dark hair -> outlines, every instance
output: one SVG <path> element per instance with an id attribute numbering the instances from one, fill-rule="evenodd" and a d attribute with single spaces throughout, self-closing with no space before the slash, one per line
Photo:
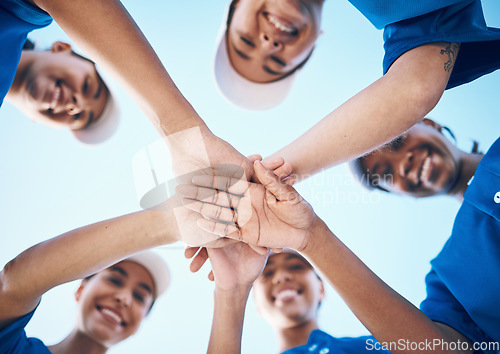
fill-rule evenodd
<path id="1" fill-rule="evenodd" d="M 24 44 L 22 49 L 25 50 L 34 50 L 35 46 L 35 45 L 31 40 L 27 38 Z M 71 49 L 71 54 L 79 58 L 87 61 L 95 65 L 95 62 L 88 58 L 77 53 L 72 50 Z"/>
<path id="2" fill-rule="evenodd" d="M 284 75 L 275 80 L 274 80 L 270 82 L 275 82 L 283 79 L 291 75 L 304 66 L 309 60 L 315 48 L 315 45 L 308 54 L 306 58 L 294 68 L 290 71 Z M 228 14 L 226 22 L 226 35 L 228 30 L 234 14 L 236 6 L 235 7 L 236 3 L 240 0 L 232 0 L 229 6 Z"/>

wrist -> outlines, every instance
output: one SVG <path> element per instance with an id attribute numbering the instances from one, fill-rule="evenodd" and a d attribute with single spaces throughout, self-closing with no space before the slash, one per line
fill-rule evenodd
<path id="1" fill-rule="evenodd" d="M 214 296 L 215 296 L 226 301 L 230 303 L 238 303 L 241 301 L 246 301 L 249 295 L 252 285 L 253 284 L 240 284 L 228 287 L 229 286 L 223 286 L 217 285 L 217 281 L 215 285 Z"/>
<path id="2" fill-rule="evenodd" d="M 315 219 L 310 229 L 309 230 L 309 234 L 307 238 L 307 242 L 306 243 L 300 252 L 306 256 L 313 254 L 317 248 L 324 244 L 325 237 L 330 231 L 328 227 L 321 218 L 315 215 Z"/>
<path id="3" fill-rule="evenodd" d="M 165 245 L 174 243 L 182 240 L 181 236 L 175 215 L 172 208 L 172 197 L 165 202 L 158 206 L 154 208 L 154 211 L 151 211 L 152 215 L 152 219 L 151 224 L 155 225 L 157 231 L 158 243 L 160 245 Z"/>

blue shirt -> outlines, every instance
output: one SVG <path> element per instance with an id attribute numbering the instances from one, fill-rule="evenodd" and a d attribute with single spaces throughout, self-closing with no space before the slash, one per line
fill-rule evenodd
<path id="1" fill-rule="evenodd" d="M 421 310 L 433 320 L 444 323 L 456 329 L 474 342 L 500 341 L 500 283 L 499 279 L 500 269 L 500 137 L 492 146 L 479 164 L 472 181 L 464 195 L 464 201 L 456 217 L 451 235 L 438 256 L 431 262 L 432 268 L 426 278 L 427 298 L 421 303 Z"/>
<path id="2" fill-rule="evenodd" d="M 310 335 L 306 345 L 301 346 L 290 349 L 282 353 L 283 354 L 334 354 L 355 354 L 365 352 L 389 353 L 388 351 L 381 349 L 382 347 L 373 336 L 335 338 L 320 330 L 313 330 Z"/>
<path id="3" fill-rule="evenodd" d="M 52 18 L 48 14 L 37 7 L 28 4 L 21 0 L 0 0 L 0 41 L 2 48 L 0 51 L 0 107 L 13 82 L 19 62 L 21 56 L 22 48 L 26 40 L 28 33 L 35 29 L 38 29 L 47 26 L 52 22 Z"/>
<path id="4" fill-rule="evenodd" d="M 43 342 L 36 338 L 27 338 L 25 330 L 25 327 L 31 319 L 36 309 L 31 312 L 23 316 L 2 330 L 0 330 L 0 353 L 5 354 L 50 354 L 50 352 Z"/>
<path id="5" fill-rule="evenodd" d="M 500 29 L 487 27 L 484 17 L 480 0 L 411 0 L 407 1 L 385 0 L 349 0 L 376 28 L 384 28 L 384 44 L 385 54 L 383 62 L 383 73 L 385 74 L 393 63 L 402 55 L 410 50 L 423 45 L 435 42 L 442 42 L 461 43 L 461 47 L 448 83 L 447 89 L 467 83 L 496 70 L 500 67 Z"/>

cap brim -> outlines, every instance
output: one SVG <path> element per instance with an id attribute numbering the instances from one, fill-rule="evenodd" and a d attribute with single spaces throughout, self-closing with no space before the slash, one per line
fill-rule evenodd
<path id="1" fill-rule="evenodd" d="M 167 289 L 169 285 L 170 281 L 170 272 L 168 267 L 166 263 L 161 256 L 154 252 L 149 250 L 134 254 L 124 260 L 137 263 L 143 266 L 151 275 L 155 284 L 155 298 L 157 298 L 163 294 Z"/>
<path id="2" fill-rule="evenodd" d="M 250 110 L 264 110 L 269 109 L 281 103 L 288 95 L 299 70 L 280 80 L 268 83 L 257 83 L 249 80 L 240 75 L 233 67 L 230 61 L 227 50 L 226 41 L 226 28 L 227 10 L 222 26 L 219 32 L 216 43 L 217 47 L 215 55 L 214 68 L 214 77 L 218 88 L 222 95 L 230 102 L 242 108 Z"/>

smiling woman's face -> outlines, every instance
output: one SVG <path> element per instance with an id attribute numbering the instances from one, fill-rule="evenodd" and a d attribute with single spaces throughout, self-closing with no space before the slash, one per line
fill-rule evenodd
<path id="1" fill-rule="evenodd" d="M 235 3 L 235 9 L 227 33 L 227 50 L 232 65 L 237 72 L 248 80 L 261 83 L 271 82 L 279 79 L 292 71 L 309 56 L 320 33 L 321 12 L 323 0 L 240 0 Z"/>
<path id="2" fill-rule="evenodd" d="M 323 284 L 310 265 L 304 261 L 302 257 L 292 253 L 284 252 L 277 254 L 271 255 L 261 275 L 254 283 L 253 288 L 256 305 L 260 314 L 274 327 L 285 328 L 295 327 L 310 321 L 316 321 L 319 304 L 325 296 Z"/>
<path id="3" fill-rule="evenodd" d="M 149 272 L 142 266 L 136 263 L 128 261 L 122 261 L 96 274 L 89 279 L 83 281 L 75 296 L 79 306 L 77 325 L 78 330 L 105 347 L 109 347 L 133 335 L 138 329 L 143 319 L 147 314 L 153 302 L 154 282 Z"/>
<path id="4" fill-rule="evenodd" d="M 373 152 L 362 159 L 365 167 L 369 174 L 371 180 L 389 192 L 411 196 L 418 198 L 447 193 L 453 186 L 458 177 L 459 169 L 459 161 L 456 147 L 428 120 L 418 123 L 402 136 L 383 148 Z"/>
<path id="5" fill-rule="evenodd" d="M 97 72 L 94 64 L 71 53 L 71 47 L 61 42 L 55 42 L 51 51 L 34 52 L 36 58 L 26 72 L 22 85 L 23 111 L 29 115 L 34 121 L 56 128 L 62 128 L 67 127 L 74 130 L 83 129 L 97 120 L 104 110 L 108 97 L 108 90 Z"/>

